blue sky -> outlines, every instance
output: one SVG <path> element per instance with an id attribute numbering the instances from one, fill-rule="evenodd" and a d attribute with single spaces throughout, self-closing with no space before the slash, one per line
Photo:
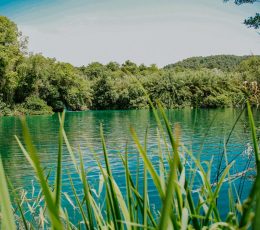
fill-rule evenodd
<path id="1" fill-rule="evenodd" d="M 29 37 L 29 50 L 36 53 L 40 52 L 46 56 L 53 57 L 61 61 L 69 62 L 75 65 L 85 65 L 94 61 L 106 63 L 112 60 L 121 63 L 128 59 L 141 63 L 150 64 L 155 63 L 161 66 L 192 56 L 202 56 L 218 54 L 235 54 L 239 55 L 260 54 L 260 36 L 255 30 L 246 28 L 242 23 L 245 18 L 260 11 L 260 3 L 236 6 L 231 2 L 225 5 L 222 0 L 118 0 L 0 0 L 0 14 L 7 16 L 15 21 L 21 31 Z"/>

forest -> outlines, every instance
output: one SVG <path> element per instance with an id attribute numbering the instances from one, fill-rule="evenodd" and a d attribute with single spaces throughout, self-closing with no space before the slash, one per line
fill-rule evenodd
<path id="1" fill-rule="evenodd" d="M 128 60 L 121 64 L 114 62 L 103 64 L 96 62 L 91 63 L 85 66 L 76 67 L 68 63 L 59 62 L 53 58 L 47 58 L 40 54 L 27 53 L 27 39 L 20 32 L 15 23 L 0 15 L 0 115 L 47 114 L 64 110 L 74 111 L 93 110 L 106 110 L 115 109 L 120 110 L 149 108 L 148 95 L 153 102 L 159 100 L 166 109 L 189 107 L 211 108 L 242 107 L 248 98 L 252 106 L 258 106 L 260 102 L 260 56 L 252 55 L 248 56 L 218 55 L 206 57 L 194 57 L 160 68 L 154 64 L 147 66 L 143 64 L 138 65 Z"/>

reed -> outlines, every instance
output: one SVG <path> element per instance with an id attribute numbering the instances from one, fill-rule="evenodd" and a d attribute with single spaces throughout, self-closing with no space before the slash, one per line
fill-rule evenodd
<path id="1" fill-rule="evenodd" d="M 158 103 L 158 108 L 153 110 L 158 123 L 158 153 L 159 169 L 152 163 L 147 152 L 147 142 L 148 136 L 146 131 L 144 146 L 133 128 L 131 128 L 132 138 L 136 146 L 136 150 L 143 164 L 137 163 L 137 169 L 138 175 L 132 175 L 129 169 L 128 150 L 126 145 L 125 153 L 120 155 L 125 174 L 126 186 L 126 192 L 124 196 L 113 175 L 113 171 L 111 167 L 102 125 L 100 127 L 100 134 L 105 162 L 104 166 L 93 150 L 93 154 L 100 172 L 99 196 L 101 193 L 104 204 L 100 205 L 93 191 L 93 187 L 88 179 L 81 150 L 74 151 L 70 144 L 63 127 L 65 113 L 60 118 L 60 129 L 58 138 L 58 149 L 55 182 L 51 186 L 48 175 L 41 166 L 38 153 L 32 142 L 25 120 L 22 120 L 24 144 L 16 137 L 18 144 L 34 171 L 41 189 L 33 205 L 31 205 L 31 200 L 27 198 L 25 190 L 19 197 L 6 176 L 0 158 L 0 175 L 1 229 L 10 229 L 44 229 L 48 228 L 55 229 L 127 229 L 131 230 L 144 229 L 242 229 L 252 228 L 256 230 L 260 223 L 260 219 L 255 217 L 260 215 L 260 158 L 255 125 L 250 107 L 248 103 L 247 108 L 252 137 L 252 143 L 254 147 L 256 166 L 256 175 L 251 192 L 242 205 L 238 196 L 232 188 L 232 178 L 229 172 L 235 162 L 227 162 L 224 170 L 220 173 L 217 182 L 212 181 L 211 172 L 212 161 L 208 162 L 202 162 L 194 156 L 192 152 L 187 149 L 181 139 L 179 126 L 172 127 L 162 106 Z M 79 195 L 70 175 L 62 166 L 63 141 L 66 146 L 76 171 L 80 179 L 83 193 L 83 200 Z M 229 212 L 225 220 L 221 216 L 221 211 L 218 207 L 217 200 L 223 185 L 227 180 L 230 184 L 229 195 Z M 149 204 L 148 181 L 148 175 L 152 180 L 161 203 L 161 208 L 157 216 Z M 61 201 L 61 197 L 65 198 L 74 210 L 77 210 L 81 221 L 73 223 Z M 73 197 L 62 191 L 62 176 L 63 172 L 67 172 Z M 201 179 L 201 186 L 194 191 L 193 181 L 188 178 L 188 170 L 192 172 Z M 136 178 L 143 171 L 143 191 L 140 191 Z M 139 170 L 142 166 L 144 170 Z"/>

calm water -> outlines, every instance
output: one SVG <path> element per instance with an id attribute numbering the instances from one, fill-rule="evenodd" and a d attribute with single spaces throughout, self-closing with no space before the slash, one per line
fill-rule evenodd
<path id="1" fill-rule="evenodd" d="M 89 149 L 93 148 L 99 155 L 102 161 L 102 151 L 100 142 L 99 129 L 100 123 L 103 123 L 104 131 L 113 172 L 119 185 L 124 191 L 125 183 L 124 170 L 118 156 L 118 152 L 124 153 L 126 142 L 128 142 L 129 148 L 129 164 L 131 172 L 135 175 L 136 158 L 136 150 L 133 144 L 129 129 L 130 125 L 134 127 L 138 134 L 141 140 L 144 140 L 145 128 L 149 127 L 148 142 L 148 152 L 150 157 L 155 164 L 159 161 L 156 155 L 157 144 L 156 127 L 155 120 L 151 112 L 146 110 L 141 111 L 102 111 L 70 112 L 66 114 L 65 129 L 69 140 L 72 146 L 76 148 L 80 147 L 84 155 L 85 168 L 90 171 L 89 177 L 93 186 L 97 188 L 99 181 L 99 173 L 95 162 Z M 226 109 L 212 110 L 195 110 L 186 109 L 167 111 L 169 119 L 172 123 L 179 123 L 181 127 L 182 139 L 186 146 L 196 155 L 201 154 L 201 160 L 209 160 L 213 159 L 212 178 L 215 178 L 215 174 L 220 161 L 224 143 L 227 138 L 234 123 L 240 112 L 239 110 Z M 16 188 L 25 188 L 31 191 L 31 185 L 34 180 L 33 171 L 19 148 L 13 135 L 16 135 L 22 139 L 21 128 L 19 118 L 15 117 L 4 117 L 0 119 L 0 151 L 6 172 L 11 179 Z M 26 118 L 35 144 L 39 152 L 43 166 L 51 170 L 56 165 L 59 122 L 57 114 L 50 116 L 33 116 Z M 243 113 L 230 139 L 227 149 L 227 156 L 229 161 L 237 159 L 232 173 L 243 171 L 247 164 L 254 166 L 253 159 L 249 160 L 243 153 L 250 142 L 250 134 L 248 129 L 247 114 Z M 78 186 L 80 182 L 75 172 L 69 155 L 64 145 L 63 164 L 64 168 L 70 172 L 72 176 L 79 193 L 83 193 Z M 159 208 L 160 204 L 151 180 L 149 186 L 150 204 Z M 219 204 L 224 215 L 227 208 L 228 202 L 226 202 L 227 186 L 224 186 L 221 192 L 224 199 L 219 199 Z M 72 194 L 69 184 L 68 177 L 64 173 L 63 180 L 63 191 L 70 195 Z M 244 183 L 242 197 L 247 194 L 250 188 L 251 184 L 250 180 Z M 258 128 L 260 125 L 260 116 L 258 111 L 254 111 L 254 116 Z M 73 209 L 67 204 L 70 213 L 75 215 L 75 219 L 77 219 L 77 215 Z M 240 184 L 240 180 L 236 180 L 235 184 L 238 188 Z M 53 173 L 51 173 L 50 180 L 53 180 Z M 225 166 L 224 160 L 221 167 Z M 37 194 L 37 184 L 35 189 Z M 66 203 L 65 198 L 62 202 Z"/>

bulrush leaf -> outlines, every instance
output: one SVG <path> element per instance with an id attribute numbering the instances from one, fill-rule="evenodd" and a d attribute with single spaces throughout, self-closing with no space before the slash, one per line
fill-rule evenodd
<path id="1" fill-rule="evenodd" d="M 93 212 L 92 214 L 90 198 L 92 196 L 87 179 L 83 162 L 82 154 L 80 150 L 79 149 L 80 159 L 80 163 L 81 179 L 83 184 L 83 188 L 87 211 L 88 214 L 89 224 L 90 229 L 93 229 L 94 227 Z"/>
<path id="2" fill-rule="evenodd" d="M 111 199 L 111 203 L 115 212 L 115 216 L 116 220 L 114 224 L 115 224 L 116 228 L 121 229 L 122 227 L 122 223 L 119 222 L 123 219 L 121 219 L 121 215 L 118 201 L 114 186 L 113 181 L 112 182 L 113 177 L 110 165 L 108 158 L 108 155 L 106 147 L 105 139 L 104 137 L 102 124 L 101 123 L 100 127 L 101 143 L 102 141 L 103 153 L 104 155 L 106 168 L 108 176 L 107 175 L 108 183 L 108 187 L 106 188 L 109 188 L 108 193 L 111 195 L 109 196 Z"/>
<path id="3" fill-rule="evenodd" d="M 162 209 L 161 216 L 159 224 L 159 229 L 168 229 L 170 222 L 171 219 L 170 218 L 172 214 L 173 196 L 174 189 L 176 181 L 175 180 L 175 174 L 174 176 L 176 169 L 174 163 L 174 161 L 172 161 L 172 163 L 170 166 L 170 170 L 169 177 L 167 182 L 167 186 L 166 193 L 165 197 L 163 201 L 163 205 Z M 173 223 L 175 228 L 177 225 L 177 223 Z M 175 217 L 174 220 L 172 221 L 175 221 Z"/>
<path id="4" fill-rule="evenodd" d="M 165 123 L 166 128 L 170 141 L 172 148 L 174 160 L 175 164 L 176 162 L 176 166 L 181 174 L 182 170 L 183 167 L 181 163 L 180 158 L 178 151 L 178 139 L 177 142 L 174 138 L 170 124 L 163 108 L 161 104 L 159 103 L 158 102 L 159 109 Z M 190 189 L 188 186 L 187 180 L 185 180 L 185 187 L 187 195 L 187 198 L 189 206 L 190 211 L 192 215 L 192 219 L 195 229 L 200 229 L 200 227 L 199 220 L 196 218 L 197 214 L 194 205 L 193 199 L 191 194 Z M 181 209 L 180 205 L 178 206 L 179 210 Z"/>
<path id="5" fill-rule="evenodd" d="M 55 203 L 59 213 L 60 202 L 61 196 L 62 176 L 61 174 L 62 172 L 62 149 L 63 139 L 63 135 L 62 135 L 64 123 L 65 117 L 65 112 L 63 112 L 62 115 L 61 119 L 59 114 L 60 126 L 59 130 L 58 147 L 57 162 L 56 173 L 55 190 Z"/>
<path id="6" fill-rule="evenodd" d="M 251 130 L 252 138 L 254 149 L 256 162 L 257 174 L 252 188 L 248 198 L 247 199 L 244 203 L 243 206 L 243 214 L 240 221 L 240 227 L 246 227 L 250 221 L 250 214 L 253 203 L 256 199 L 256 204 L 255 217 L 253 221 L 253 229 L 258 229 L 260 225 L 260 221 L 258 216 L 260 215 L 260 160 L 259 149 L 256 132 L 256 129 L 251 109 L 249 102 L 247 102 L 247 107 L 250 126 Z"/>
<path id="7" fill-rule="evenodd" d="M 165 179 L 165 175 L 166 171 L 164 165 L 164 158 L 162 150 L 161 143 L 160 133 L 159 129 L 157 129 L 158 145 L 158 149 L 159 161 L 159 165 L 160 179 L 163 192 L 165 193 L 166 188 Z"/>
<path id="8" fill-rule="evenodd" d="M 219 181 L 216 186 L 215 190 L 212 196 L 210 198 L 209 196 L 210 203 L 208 211 L 206 214 L 205 220 L 204 222 L 204 226 L 208 226 L 209 221 L 210 217 L 212 211 L 216 205 L 216 199 L 224 182 L 225 177 L 227 176 L 230 169 L 233 166 L 234 162 L 233 162 L 227 166 L 222 175 Z M 214 212 L 217 222 L 220 221 L 219 212 L 217 211 L 218 212 Z"/>
<path id="9" fill-rule="evenodd" d="M 189 213 L 187 208 L 183 208 L 182 213 L 181 228 L 181 230 L 185 230 L 188 229 Z"/>
<path id="10" fill-rule="evenodd" d="M 12 192 L 12 196 L 14 197 L 14 200 L 17 206 L 22 219 L 22 220 L 25 230 L 29 230 L 29 227 L 27 223 L 26 219 L 24 215 L 24 210 L 23 210 L 21 205 L 22 203 L 20 199 L 18 197 L 16 193 L 15 188 L 14 190 L 12 183 L 8 179 L 7 177 L 7 182 Z M 1 161 L 1 157 L 0 159 Z"/>
<path id="11" fill-rule="evenodd" d="M 15 219 L 13 214 L 11 202 L 10 197 L 8 190 L 8 187 L 1 158 L 1 154 L 0 156 L 0 199 L 1 217 L 1 228 L 4 229 L 16 230 Z"/>
<path id="12" fill-rule="evenodd" d="M 70 183 L 74 196 L 76 200 L 76 202 L 80 211 L 81 215 L 83 219 L 83 224 L 84 222 L 85 227 L 87 230 L 90 229 L 89 224 L 89 223 L 86 216 L 82 205 L 77 194 L 76 190 L 71 177 L 69 173 L 68 174 L 68 175 Z"/>
<path id="13" fill-rule="evenodd" d="M 149 172 L 158 191 L 161 198 L 164 199 L 165 194 L 164 193 L 162 189 L 161 182 L 160 183 L 160 178 L 156 172 L 154 168 L 145 151 L 141 145 L 136 133 L 134 129 L 131 127 L 130 129 L 132 136 L 133 139 L 142 158 L 144 162 L 144 164 Z"/>
<path id="14" fill-rule="evenodd" d="M 147 216 L 148 202 L 148 198 L 147 185 L 148 187 L 147 182 L 147 170 L 145 165 L 144 163 L 143 170 L 143 199 L 144 207 L 143 218 L 143 222 L 144 226 L 147 226 Z M 146 129 L 145 138 L 145 152 L 147 155 L 147 144 L 148 132 L 148 128 Z"/>
<path id="15" fill-rule="evenodd" d="M 38 179 L 45 198 L 45 201 L 47 205 L 48 212 L 52 226 L 57 229 L 63 229 L 63 226 L 59 217 L 59 211 L 58 213 L 59 207 L 56 206 L 56 205 L 52 195 L 51 190 L 46 180 L 43 170 L 41 166 L 39 157 L 38 156 L 37 151 L 32 142 L 27 125 L 26 124 L 25 118 L 22 119 L 23 135 L 24 139 L 26 147 L 27 147 L 27 152 L 24 147 L 22 150 L 26 158 L 29 157 L 29 163 L 31 163 L 35 171 L 35 173 Z"/>

